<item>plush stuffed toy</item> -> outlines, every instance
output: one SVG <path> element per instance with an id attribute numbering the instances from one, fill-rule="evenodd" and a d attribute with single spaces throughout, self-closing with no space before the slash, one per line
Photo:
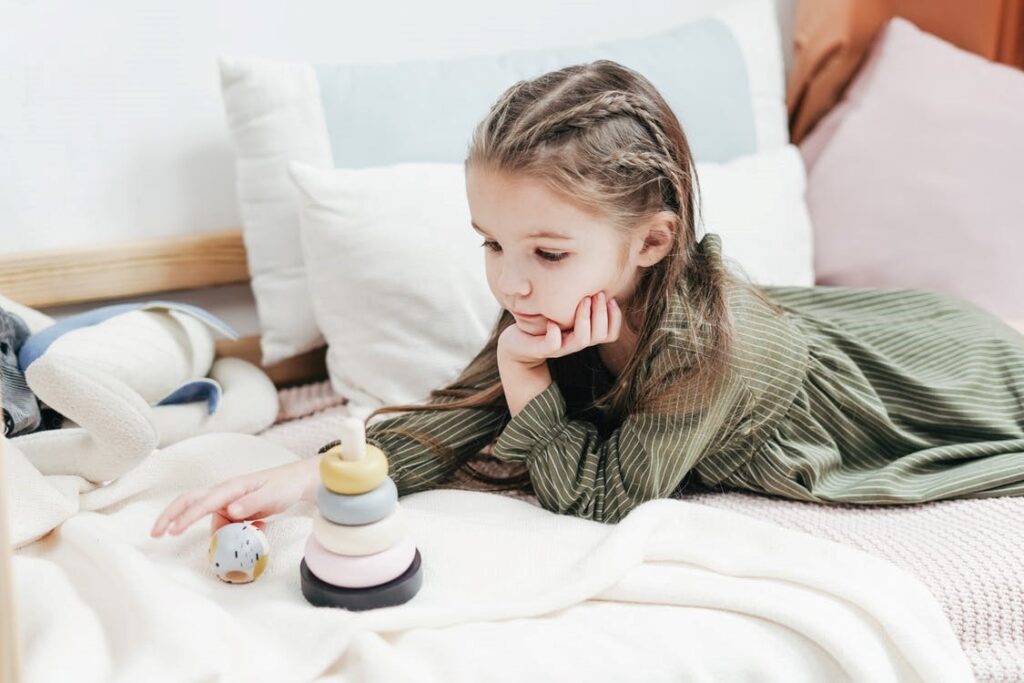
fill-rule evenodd
<path id="1" fill-rule="evenodd" d="M 11 439 L 42 474 L 76 474 L 94 483 L 114 480 L 158 448 L 199 433 L 218 431 L 257 433 L 272 424 L 278 412 L 277 390 L 263 369 L 238 358 L 215 359 L 214 331 L 235 339 L 238 335 L 231 327 L 202 308 L 172 301 L 154 301 L 104 306 L 55 321 L 0 296 L 0 307 L 23 317 L 33 332 L 17 348 L 17 364 L 27 387 L 43 407 L 57 412 L 63 419 L 59 429 L 34 430 Z M 19 404 L 29 404 L 21 394 Z"/>
<path id="2" fill-rule="evenodd" d="M 36 430 L 42 422 L 41 412 L 38 400 L 28 387 L 18 361 L 18 352 L 28 338 L 31 332 L 26 322 L 17 314 L 0 308 L 0 392 L 4 425 L 4 436 L 11 437 Z"/>

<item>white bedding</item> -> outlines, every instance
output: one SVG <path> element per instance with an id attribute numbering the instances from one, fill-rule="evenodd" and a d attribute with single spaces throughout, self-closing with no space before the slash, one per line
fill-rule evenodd
<path id="1" fill-rule="evenodd" d="M 218 433 L 195 436 L 157 451 L 118 480 L 104 487 L 77 486 L 73 477 L 41 477 L 7 441 L 5 454 L 14 514 L 33 514 L 32 500 L 64 501 L 54 532 L 17 550 L 13 559 L 17 611 L 28 681 L 299 681 L 326 677 L 342 681 L 622 680 L 809 681 L 973 681 L 969 664 L 940 605 L 920 580 L 893 564 L 848 546 L 723 509 L 677 500 L 650 501 L 613 526 L 555 514 L 521 500 L 489 493 L 441 488 L 400 499 L 424 563 L 424 586 L 412 601 L 397 607 L 357 613 L 308 605 L 299 591 L 298 566 L 311 525 L 312 503 L 303 503 L 268 521 L 271 556 L 267 571 L 253 584 L 231 585 L 218 581 L 204 564 L 210 529 L 206 518 L 179 537 L 150 538 L 149 529 L 160 510 L 181 489 L 211 484 L 233 475 L 294 460 L 296 455 L 269 439 L 245 434 Z"/>

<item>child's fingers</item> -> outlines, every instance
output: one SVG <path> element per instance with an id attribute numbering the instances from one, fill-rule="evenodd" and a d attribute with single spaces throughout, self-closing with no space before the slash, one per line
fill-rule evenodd
<path id="1" fill-rule="evenodd" d="M 591 335 L 591 317 L 594 306 L 593 301 L 593 297 L 587 297 L 585 302 L 583 311 L 581 313 L 576 330 L 580 332 L 576 336 L 578 342 L 588 342 Z"/>
<path id="2" fill-rule="evenodd" d="M 545 342 L 551 353 L 557 352 L 560 348 L 562 343 L 562 335 L 561 330 L 557 322 L 550 320 L 547 323 Z"/>
<path id="3" fill-rule="evenodd" d="M 170 530 L 173 535 L 179 535 L 199 518 L 213 511 L 223 507 L 246 492 L 245 482 L 230 481 L 216 488 L 204 498 L 189 506 L 174 523 Z"/>
<path id="4" fill-rule="evenodd" d="M 233 519 L 224 513 L 223 509 L 214 511 L 211 515 L 211 535 L 215 534 L 221 527 L 230 524 L 237 523 L 242 520 Z M 258 519 L 252 519 L 251 524 L 256 527 L 262 530 L 266 525 L 265 521 Z M 261 517 L 269 516 L 272 513 L 258 513 L 254 516 Z"/>
<path id="5" fill-rule="evenodd" d="M 181 494 L 174 499 L 164 510 L 155 522 L 151 532 L 151 536 L 158 537 L 163 534 L 169 523 L 173 520 L 196 499 L 205 494 L 204 490 L 198 491 L 188 491 Z"/>
<path id="6" fill-rule="evenodd" d="M 604 291 L 597 294 L 594 298 L 592 322 L 591 323 L 591 341 L 603 342 L 607 336 L 609 323 L 608 316 L 608 304 Z"/>
<path id="7" fill-rule="evenodd" d="M 223 525 L 248 519 L 253 520 L 274 514 L 279 506 L 275 505 L 272 491 L 266 486 L 262 486 L 232 501 L 225 506 L 215 510 L 211 519 L 211 531 L 215 532 Z"/>
<path id="8" fill-rule="evenodd" d="M 248 519 L 252 519 L 258 516 L 265 515 L 264 510 L 272 507 L 271 493 L 267 487 L 262 487 L 245 495 L 231 503 L 227 508 L 228 516 L 235 520 Z"/>
<path id="9" fill-rule="evenodd" d="M 609 341 L 614 341 L 618 339 L 620 334 L 623 317 L 621 310 L 618 305 L 618 302 L 613 298 L 610 305 L 611 310 L 610 319 L 610 328 L 609 333 L 610 337 Z"/>
<path id="10" fill-rule="evenodd" d="M 563 339 L 562 349 L 560 355 L 567 355 L 575 352 L 589 345 L 590 333 L 591 301 L 591 297 L 588 296 L 583 299 L 578 308 L 573 330 Z"/>
<path id="11" fill-rule="evenodd" d="M 219 509 L 212 512 L 211 517 L 211 534 L 216 533 L 217 530 L 223 526 L 236 522 L 224 514 L 223 510 Z"/>

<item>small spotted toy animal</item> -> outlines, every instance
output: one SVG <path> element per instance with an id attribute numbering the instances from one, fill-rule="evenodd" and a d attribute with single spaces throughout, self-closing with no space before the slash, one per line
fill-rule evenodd
<path id="1" fill-rule="evenodd" d="M 258 578 L 265 568 L 269 557 L 269 542 L 262 530 L 263 522 L 246 521 L 227 524 L 218 529 L 211 539 L 208 554 L 208 560 L 211 567 L 219 578 L 230 583 L 248 583 Z"/>

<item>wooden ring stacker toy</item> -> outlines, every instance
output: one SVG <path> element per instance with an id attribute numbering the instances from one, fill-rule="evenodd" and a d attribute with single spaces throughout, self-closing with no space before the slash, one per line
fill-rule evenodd
<path id="1" fill-rule="evenodd" d="M 321 456 L 320 474 L 323 485 L 332 492 L 342 494 L 362 494 L 373 490 L 383 482 L 388 473 L 388 462 L 382 451 L 374 445 L 366 444 L 364 435 L 356 434 L 351 436 L 348 446 L 343 451 L 342 444 L 332 447 Z"/>
<path id="2" fill-rule="evenodd" d="M 311 572 L 322 580 L 336 587 L 349 588 L 369 588 L 386 583 L 402 575 L 408 568 L 412 562 L 417 549 L 411 538 L 407 536 L 398 543 L 377 554 L 354 557 L 344 556 L 332 553 L 324 548 L 314 536 L 310 535 L 305 546 L 304 559 Z"/>
<path id="3" fill-rule="evenodd" d="M 408 601 L 417 594 L 422 584 L 422 560 L 420 552 L 406 532 L 404 516 L 398 505 L 397 488 L 389 476 L 387 459 L 378 447 L 366 444 L 363 421 L 355 417 L 342 420 L 342 438 L 323 447 L 320 465 L 321 485 L 317 497 L 320 514 L 316 516 L 300 567 L 301 590 L 310 604 L 360 610 L 398 605 Z"/>
<path id="4" fill-rule="evenodd" d="M 406 535 L 405 519 L 400 507 L 395 507 L 392 513 L 379 521 L 365 525 L 353 526 L 342 525 L 330 522 L 321 514 L 314 514 L 312 535 L 323 548 L 332 553 L 347 556 L 362 556 L 381 552 L 401 541 Z"/>
<path id="5" fill-rule="evenodd" d="M 321 515 L 334 524 L 355 526 L 376 522 L 388 516 L 398 503 L 397 487 L 389 476 L 378 487 L 366 493 L 349 495 L 336 494 L 328 489 L 322 483 L 317 486 L 317 504 Z"/>
<path id="6" fill-rule="evenodd" d="M 403 574 L 391 581 L 372 588 L 345 588 L 332 585 L 320 579 L 310 571 L 304 558 L 300 564 L 300 572 L 302 591 L 307 600 L 316 606 L 339 607 L 354 611 L 358 611 L 399 605 L 407 602 L 416 595 L 422 585 L 422 557 L 417 548 L 412 563 Z"/>

